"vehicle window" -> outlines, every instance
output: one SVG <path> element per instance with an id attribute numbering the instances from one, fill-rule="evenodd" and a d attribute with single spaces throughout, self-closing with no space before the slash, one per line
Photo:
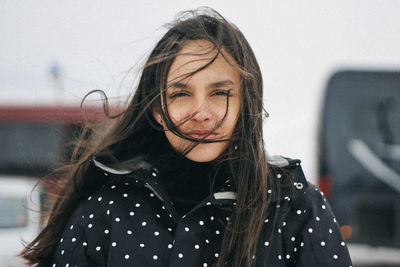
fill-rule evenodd
<path id="1" fill-rule="evenodd" d="M 29 122 L 6 122 L 0 124 L 0 146 L 2 149 L 2 153 L 0 153 L 0 173 L 36 174 L 47 173 L 48 169 L 55 166 L 62 159 L 63 145 L 63 126 L 58 124 L 53 124 Z"/>
<path id="2" fill-rule="evenodd" d="M 13 228 L 26 226 L 27 222 L 27 211 L 26 207 L 27 203 L 27 198 L 3 197 L 0 196 L 0 228 Z"/>
<path id="3" fill-rule="evenodd" d="M 381 101 L 379 103 L 377 106 L 377 116 L 379 132 L 381 137 L 381 142 L 379 143 L 377 151 L 382 158 L 386 159 L 400 162 L 400 95 L 396 98 L 388 98 Z M 400 164 L 395 164 L 394 168 L 398 168 Z"/>
<path id="4" fill-rule="evenodd" d="M 324 145 L 326 150 L 325 159 L 332 174 L 338 173 L 335 177 L 335 182 L 341 184 L 358 175 L 367 172 L 364 167 L 354 160 L 354 156 L 349 151 L 349 145 L 354 140 L 362 141 L 374 154 L 397 171 L 400 171 L 400 158 L 399 154 L 400 138 L 400 93 L 397 87 L 391 85 L 377 84 L 368 80 L 354 82 L 348 81 L 344 81 L 340 84 L 333 84 L 327 97 L 326 110 Z"/>
<path id="5" fill-rule="evenodd" d="M 348 136 L 362 138 L 379 157 L 390 160 L 391 159 L 396 160 L 395 148 L 400 144 L 400 96 L 398 100 L 392 97 L 388 97 L 381 99 L 377 98 L 369 101 L 353 101 L 352 105 L 350 105 L 349 119 L 343 121 L 347 121 L 348 129 L 349 133 Z M 375 96 L 371 92 L 370 96 Z"/>

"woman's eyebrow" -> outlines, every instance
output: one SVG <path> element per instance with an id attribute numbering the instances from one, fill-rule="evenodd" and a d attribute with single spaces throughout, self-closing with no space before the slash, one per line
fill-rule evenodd
<path id="1" fill-rule="evenodd" d="M 185 89 L 189 87 L 187 83 L 177 82 L 171 82 L 173 83 L 169 83 L 167 86 L 167 88 L 176 89 Z"/>
<path id="2" fill-rule="evenodd" d="M 222 80 L 224 81 L 219 81 L 211 83 L 208 86 L 208 88 L 212 89 L 226 86 L 233 85 L 234 85 L 234 82 L 230 80 Z"/>
<path id="3" fill-rule="evenodd" d="M 217 81 L 215 82 L 210 83 L 207 87 L 209 89 L 213 89 L 226 86 L 234 85 L 234 82 L 228 79 L 228 80 Z M 168 88 L 171 89 L 186 89 L 191 86 L 186 83 L 182 82 L 173 82 L 169 84 L 168 83 Z"/>

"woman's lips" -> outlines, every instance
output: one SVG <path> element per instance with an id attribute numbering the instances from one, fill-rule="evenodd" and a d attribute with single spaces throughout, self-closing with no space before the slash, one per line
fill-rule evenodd
<path id="1" fill-rule="evenodd" d="M 212 133 L 211 131 L 207 131 L 199 130 L 197 131 L 192 131 L 188 133 L 188 137 L 189 136 L 194 139 L 198 139 L 211 140 L 215 139 L 217 135 L 215 134 L 217 133 Z"/>

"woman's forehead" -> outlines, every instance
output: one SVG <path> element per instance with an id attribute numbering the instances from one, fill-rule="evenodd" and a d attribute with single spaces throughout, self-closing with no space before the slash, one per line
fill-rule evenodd
<path id="1" fill-rule="evenodd" d="M 208 66 L 203 70 L 195 74 L 201 73 L 203 71 L 207 71 L 209 75 L 235 76 L 239 75 L 237 70 L 236 63 L 232 56 L 231 56 L 223 47 L 218 55 L 218 50 L 211 42 L 204 40 L 198 40 L 194 41 L 189 41 L 184 44 L 178 55 L 174 60 L 168 72 L 168 82 L 172 82 L 176 80 L 184 79 L 186 75 L 187 75 L 198 70 L 206 65 L 216 57 L 213 63 Z"/>

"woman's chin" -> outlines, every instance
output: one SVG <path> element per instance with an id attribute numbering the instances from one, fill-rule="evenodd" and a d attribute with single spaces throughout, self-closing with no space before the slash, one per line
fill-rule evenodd
<path id="1" fill-rule="evenodd" d="M 185 156 L 189 159 L 195 162 L 209 162 L 214 160 L 218 158 L 226 148 L 227 144 L 224 142 L 222 143 L 215 143 L 199 144 Z"/>

